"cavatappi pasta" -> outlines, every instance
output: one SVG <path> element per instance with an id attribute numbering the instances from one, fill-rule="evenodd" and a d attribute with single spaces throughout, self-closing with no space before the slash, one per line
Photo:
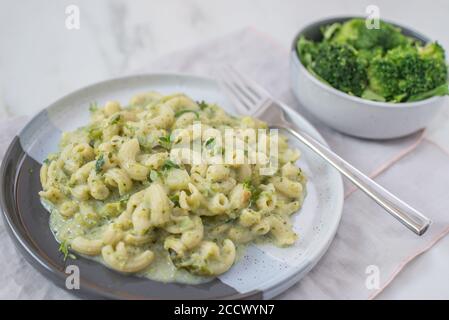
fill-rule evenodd
<path id="1" fill-rule="evenodd" d="M 180 159 L 171 159 L 170 153 L 176 145 L 193 141 L 192 127 L 197 120 L 205 127 L 221 133 L 230 128 L 237 130 L 248 128 L 260 129 L 267 128 L 266 124 L 250 117 L 232 117 L 216 105 L 195 101 L 182 94 L 166 96 L 152 92 L 135 96 L 125 108 L 115 101 L 108 102 L 102 107 L 91 105 L 91 122 L 86 126 L 62 135 L 59 152 L 49 155 L 42 165 L 40 176 L 43 190 L 39 194 L 45 206 L 51 210 L 51 227 L 58 241 L 77 253 L 94 257 L 111 268 L 124 273 L 137 273 L 164 281 L 184 281 L 176 275 L 215 276 L 226 272 L 236 260 L 236 249 L 254 241 L 268 240 L 279 246 L 292 245 L 297 238 L 289 217 L 300 209 L 305 195 L 306 177 L 295 164 L 299 157 L 299 151 L 288 148 L 287 139 L 280 134 L 278 144 L 278 168 L 271 177 L 259 174 L 260 164 L 190 164 Z M 199 138 L 203 148 L 212 154 L 224 154 L 224 149 L 203 133 Z M 244 151 L 247 158 L 249 150 Z"/>

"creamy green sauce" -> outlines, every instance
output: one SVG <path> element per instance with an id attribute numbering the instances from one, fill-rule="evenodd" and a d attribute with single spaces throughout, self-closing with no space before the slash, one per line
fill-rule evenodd
<path id="1" fill-rule="evenodd" d="M 199 284 L 211 281 L 216 277 L 210 277 L 195 275 L 184 269 L 176 268 L 169 256 L 168 252 L 164 249 L 160 243 L 151 245 L 151 249 L 155 255 L 153 262 L 144 270 L 134 274 L 134 275 L 165 283 L 172 282 L 186 284 Z M 44 207 L 50 214 L 49 224 L 50 228 L 58 242 L 69 241 L 80 235 L 86 236 L 84 231 L 84 227 L 79 224 L 73 219 L 67 220 L 59 213 L 57 208 L 51 203 L 41 198 L 41 202 Z M 100 238 L 107 224 L 94 227 L 89 230 L 89 238 Z M 87 259 L 95 261 L 110 269 L 105 262 L 101 255 L 95 256 L 88 256 L 76 252 L 72 252 Z M 236 262 L 244 256 L 247 246 L 239 243 L 236 247 Z M 252 242 L 261 244 L 266 243 L 274 243 L 271 237 L 262 237 Z"/>
<path id="2" fill-rule="evenodd" d="M 177 269 L 169 257 L 167 251 L 163 249 L 161 245 L 156 244 L 151 248 L 155 255 L 155 258 L 148 268 L 135 274 L 138 276 L 148 278 L 152 280 L 166 283 L 170 282 L 174 282 L 186 284 L 198 284 L 208 282 L 214 279 L 214 277 L 207 277 L 195 275 L 183 269 Z M 50 228 L 58 242 L 71 240 L 77 236 L 83 234 L 83 227 L 73 221 L 68 221 L 63 218 L 55 207 L 49 202 L 41 199 L 42 204 L 50 214 Z M 76 253 L 76 254 L 100 263 L 107 267 L 101 255 L 92 257 Z M 94 237 L 101 234 L 104 230 L 104 226 L 98 226 L 100 227 L 95 227 L 90 230 L 90 235 Z M 244 250 L 238 250 L 239 252 Z"/>

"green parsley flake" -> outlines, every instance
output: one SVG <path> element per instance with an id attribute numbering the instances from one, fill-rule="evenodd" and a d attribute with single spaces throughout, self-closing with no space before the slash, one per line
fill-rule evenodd
<path id="1" fill-rule="evenodd" d="M 61 242 L 58 250 L 63 254 L 63 260 L 66 261 L 68 256 L 69 256 L 69 245 L 65 240 Z"/>
<path id="2" fill-rule="evenodd" d="M 201 110 L 206 110 L 204 109 L 208 108 L 208 105 L 205 101 L 201 100 L 202 101 L 198 101 L 197 103 L 199 107 Z"/>
<path id="3" fill-rule="evenodd" d="M 164 163 L 161 168 L 163 169 L 161 170 L 169 170 L 175 168 L 180 168 L 179 165 L 168 159 L 164 161 Z"/>
<path id="4" fill-rule="evenodd" d="M 172 142 L 171 140 L 171 136 L 169 135 L 165 136 L 163 136 L 159 137 L 159 145 L 164 148 L 168 150 L 170 150 Z"/>
<path id="5" fill-rule="evenodd" d="M 100 173 L 102 170 L 105 163 L 104 155 L 102 153 L 97 160 L 95 164 L 95 167 L 96 173 Z"/>

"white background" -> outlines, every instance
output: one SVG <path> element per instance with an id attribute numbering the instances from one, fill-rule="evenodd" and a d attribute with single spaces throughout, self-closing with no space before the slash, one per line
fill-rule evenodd
<path id="1" fill-rule="evenodd" d="M 232 0 L 212 0 L 86 1 L 12 1 L 0 0 L 0 119 L 18 115 L 31 115 L 66 93 L 88 84 L 135 70 L 151 62 L 156 57 L 251 25 L 272 36 L 283 46 L 288 47 L 294 35 L 300 27 L 314 20 L 334 15 L 364 15 L 366 5 L 378 5 L 381 17 L 412 27 L 438 41 L 449 51 L 449 1 L 354 1 Z M 378 298 L 440 298 L 449 299 L 449 239 L 443 239 L 432 249 L 410 263 L 406 268 Z M 74 3 L 80 8 L 81 30 L 70 31 L 65 28 L 65 7 Z M 438 139 L 441 144 L 449 147 L 449 130 L 439 131 Z M 437 122 L 449 121 L 449 113 L 446 109 Z"/>

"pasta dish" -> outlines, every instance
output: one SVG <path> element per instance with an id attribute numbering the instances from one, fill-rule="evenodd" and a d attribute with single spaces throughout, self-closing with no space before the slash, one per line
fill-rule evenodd
<path id="1" fill-rule="evenodd" d="M 227 155 L 227 149 L 217 136 L 233 129 L 233 141 L 247 142 L 243 133 L 245 129 L 260 131 L 268 129 L 267 124 L 249 116 L 237 117 L 231 116 L 215 104 L 195 101 L 183 94 L 164 96 L 154 91 L 134 96 L 126 107 L 113 100 L 102 106 L 90 104 L 91 119 L 88 125 L 62 135 L 58 151 L 49 155 L 42 165 L 40 175 L 42 190 L 39 194 L 45 207 L 51 212 L 50 226 L 62 248 L 85 256 L 89 256 L 112 269 L 124 273 L 136 273 L 156 280 L 188 282 L 222 274 L 231 268 L 247 243 L 269 241 L 280 247 L 292 245 L 297 239 L 290 220 L 292 215 L 300 209 L 305 195 L 306 177 L 296 163 L 300 155 L 299 151 L 289 148 L 286 137 L 281 135 L 277 139 L 277 154 L 272 155 L 271 136 L 266 137 L 262 144 L 268 146 L 264 152 L 242 143 L 244 147 L 231 152 L 231 159 L 239 153 L 243 161 L 234 163 L 205 161 L 194 163 L 173 151 L 197 141 L 203 153 L 210 157 Z M 269 160 L 276 160 L 277 166 L 270 175 L 261 174 L 262 164 L 249 161 L 252 155 Z M 200 122 L 202 128 L 201 134 L 194 136 L 194 126 Z"/>

